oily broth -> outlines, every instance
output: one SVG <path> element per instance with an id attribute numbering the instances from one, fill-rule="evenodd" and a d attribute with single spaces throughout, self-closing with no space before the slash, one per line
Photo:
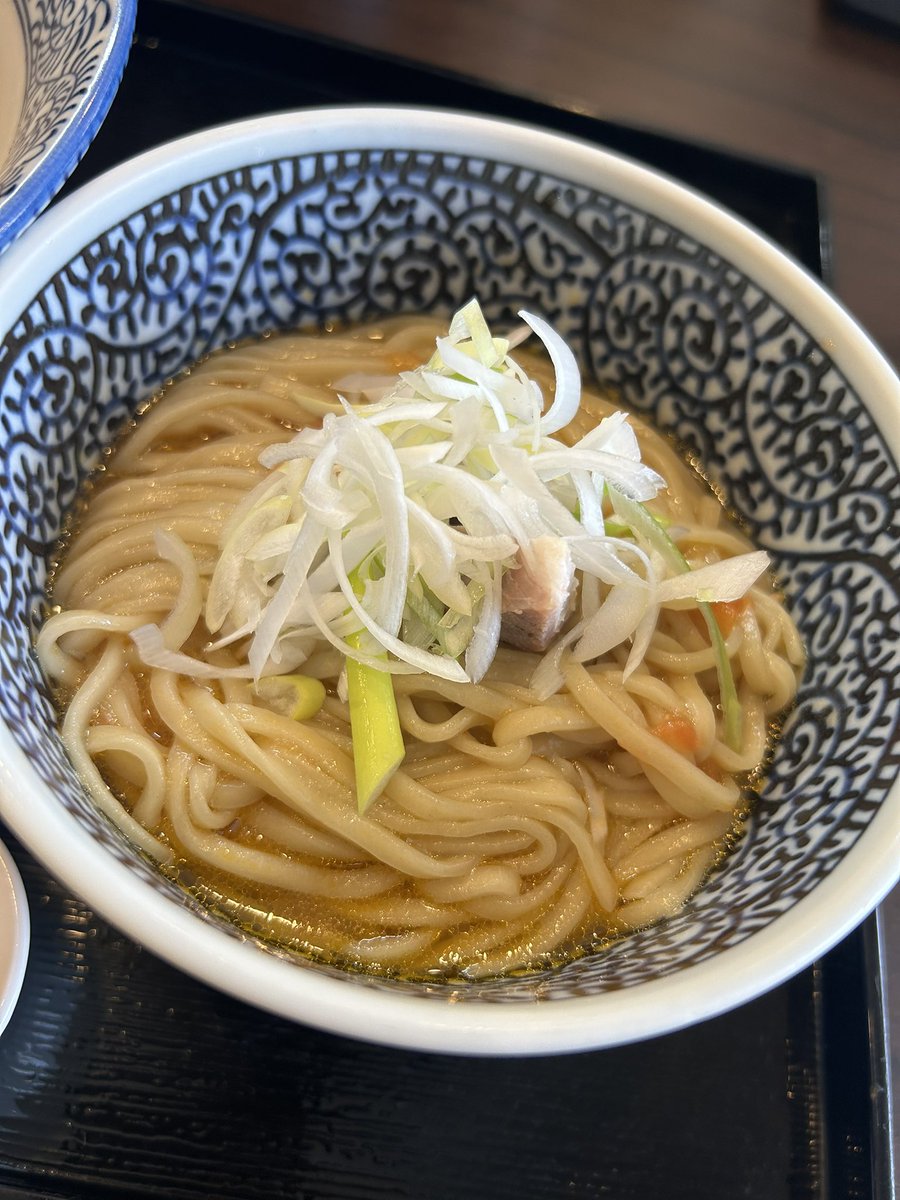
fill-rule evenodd
<path id="1" fill-rule="evenodd" d="M 341 912 L 333 905 L 280 888 L 251 886 L 186 856 L 162 871 L 207 909 L 238 927 L 248 935 L 285 952 L 352 972 L 413 981 L 443 981 L 454 985 L 472 980 L 471 964 L 461 963 L 452 937 L 427 966 L 411 954 L 398 960 L 377 957 L 377 943 L 384 933 L 364 920 L 365 914 Z M 530 954 L 527 966 L 517 966 L 503 974 L 519 977 L 550 970 L 606 949 L 633 931 L 613 918 L 591 913 L 564 945 L 552 953 Z M 732 827 L 720 841 L 709 874 L 725 861 L 742 836 L 750 805 L 735 814 Z M 349 953 L 346 946 L 367 941 L 375 956 Z M 275 851 L 278 845 L 257 834 L 257 843 Z M 398 921 L 397 937 L 410 927 Z"/>

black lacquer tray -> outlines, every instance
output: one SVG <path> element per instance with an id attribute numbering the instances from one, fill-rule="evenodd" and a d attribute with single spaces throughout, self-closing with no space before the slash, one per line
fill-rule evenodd
<path id="1" fill-rule="evenodd" d="M 155 1197 L 190 1200 L 460 1200 L 612 1197 L 627 1200 L 846 1200 L 888 1200 L 892 1196 L 884 1017 L 877 921 L 873 918 L 828 956 L 784 986 L 726 1016 L 652 1042 L 602 1052 L 527 1060 L 466 1059 L 393 1051 L 322 1034 L 255 1011 L 173 970 L 115 931 L 55 882 L 8 836 L 26 882 L 33 920 L 32 950 L 22 998 L 0 1043 L 0 1197 L 63 1200 L 124 1200 Z M 817 185 L 810 177 L 585 116 L 350 48 L 154 0 L 141 0 L 136 41 L 118 99 L 71 185 L 172 136 L 241 116 L 310 104 L 365 101 L 442 105 L 502 115 L 564 130 L 634 156 L 685 180 L 750 219 L 815 271 L 827 274 L 827 247 Z"/>

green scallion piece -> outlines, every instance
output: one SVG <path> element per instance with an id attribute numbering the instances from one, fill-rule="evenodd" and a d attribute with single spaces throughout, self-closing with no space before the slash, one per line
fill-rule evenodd
<path id="1" fill-rule="evenodd" d="M 346 664 L 349 706 L 358 809 L 362 815 L 381 794 L 406 756 L 391 674 L 347 657 Z M 359 648 L 366 640 L 365 631 L 359 631 L 346 639 L 352 647 Z M 360 596 L 364 589 L 357 573 L 353 572 L 350 577 L 355 593 Z M 387 661 L 387 653 L 381 656 Z"/>
<path id="2" fill-rule="evenodd" d="M 739 751 L 742 746 L 742 713 L 725 641 L 710 603 L 701 601 L 697 603 L 708 629 L 715 658 L 723 716 L 725 741 L 732 750 Z M 616 489 L 607 485 L 609 496 L 616 514 L 629 525 L 633 533 L 642 536 L 665 560 L 674 572 L 685 573 L 691 570 L 690 564 L 658 520 L 644 505 L 627 497 Z"/>

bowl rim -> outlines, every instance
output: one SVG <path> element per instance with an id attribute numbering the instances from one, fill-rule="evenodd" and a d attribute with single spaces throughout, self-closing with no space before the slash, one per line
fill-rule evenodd
<path id="1" fill-rule="evenodd" d="M 597 996 L 518 1003 L 467 1002 L 455 1004 L 363 986 L 351 976 L 336 978 L 260 951 L 152 889 L 62 813 L 4 724 L 0 729 L 0 812 L 21 840 L 48 868 L 121 930 L 182 970 L 258 1007 L 324 1030 L 401 1048 L 478 1055 L 543 1054 L 601 1048 L 656 1036 L 725 1012 L 786 981 L 851 932 L 900 879 L 900 783 L 896 780 L 877 814 L 834 870 L 811 892 L 761 930 L 713 956 L 663 978 Z M 861 327 L 809 272 L 758 231 L 696 191 L 630 159 L 575 139 L 523 124 L 443 110 L 384 106 L 342 106 L 289 112 L 222 125 L 168 143 L 117 166 L 56 205 L 6 253 L 0 291 L 0 331 L 7 329 L 50 275 L 105 230 L 162 195 L 228 170 L 302 153 L 398 148 L 493 158 L 593 187 L 606 187 L 719 252 L 752 279 L 764 274 L 765 291 L 789 311 L 803 311 L 806 331 L 828 347 L 836 366 L 860 389 L 888 447 L 900 459 L 900 381 Z M 57 838 L 57 826 L 68 824 L 79 836 L 80 857 Z"/>
<path id="2" fill-rule="evenodd" d="M 16 863 L 7 847 L 0 841 L 0 918 L 5 922 L 8 916 L 13 939 L 8 951 L 5 968 L 0 960 L 0 1036 L 6 1027 L 18 1002 L 25 975 L 30 945 L 30 919 L 28 902 L 23 882 Z"/>
<path id="3" fill-rule="evenodd" d="M 0 201 L 0 253 L 14 242 L 42 211 L 67 180 L 88 148 L 108 112 L 119 86 L 130 51 L 136 16 L 137 0 L 106 0 L 112 11 L 112 26 L 105 44 L 100 64 L 85 93 L 78 102 L 73 116 L 51 140 L 10 194 Z M 28 32 L 22 29 L 23 39 Z"/>

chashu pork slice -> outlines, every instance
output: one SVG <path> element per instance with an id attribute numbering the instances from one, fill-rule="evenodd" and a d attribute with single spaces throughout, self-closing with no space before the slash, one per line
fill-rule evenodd
<path id="1" fill-rule="evenodd" d="M 570 610 L 575 590 L 575 572 L 569 547 L 562 538 L 542 536 L 532 540 L 528 562 L 519 550 L 516 565 L 505 573 L 502 581 L 500 640 L 509 646 L 527 651 L 544 652 L 561 629 Z"/>

